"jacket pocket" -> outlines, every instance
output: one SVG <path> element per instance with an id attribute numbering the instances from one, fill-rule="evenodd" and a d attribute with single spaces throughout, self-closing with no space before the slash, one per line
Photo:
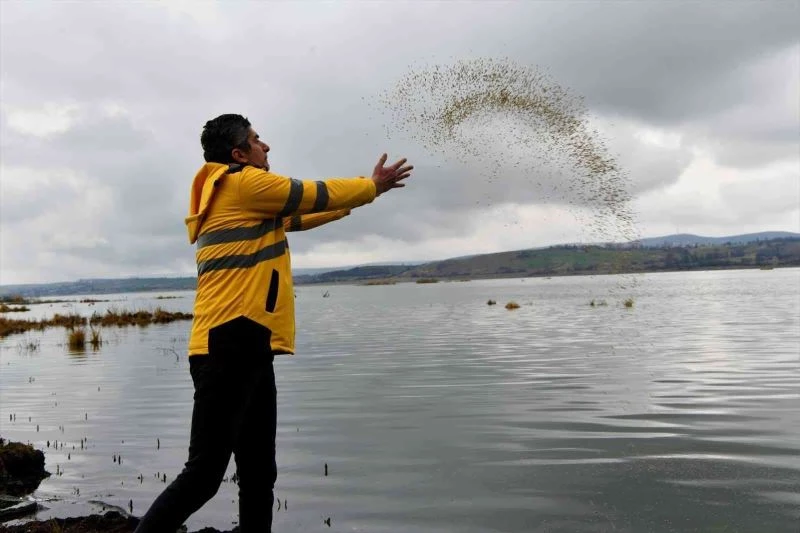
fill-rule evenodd
<path id="1" fill-rule="evenodd" d="M 268 291 L 266 301 L 265 310 L 270 313 L 273 313 L 275 309 L 277 301 L 279 286 L 279 272 L 273 268 Z"/>

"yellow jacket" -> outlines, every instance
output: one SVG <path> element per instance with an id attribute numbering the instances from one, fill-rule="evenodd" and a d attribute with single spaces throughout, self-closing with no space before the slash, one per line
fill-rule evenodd
<path id="1" fill-rule="evenodd" d="M 270 333 L 270 347 L 273 353 L 295 354 L 295 336 L 294 293 L 289 250 L 285 232 L 306 230 L 346 216 L 353 208 L 372 202 L 377 194 L 372 179 L 354 178 L 336 178 L 319 181 L 293 179 L 250 166 L 207 163 L 196 174 L 191 188 L 189 216 L 185 219 L 190 243 L 197 243 L 196 254 L 198 277 L 193 323 L 189 343 L 189 355 L 208 354 L 208 336 L 211 329 L 238 317 L 245 317 L 267 328 Z"/>

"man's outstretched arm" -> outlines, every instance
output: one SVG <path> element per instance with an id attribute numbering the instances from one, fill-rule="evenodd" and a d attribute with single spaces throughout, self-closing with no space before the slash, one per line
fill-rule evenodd
<path id="1" fill-rule="evenodd" d="M 390 166 L 385 166 L 387 155 L 383 154 L 374 169 L 372 179 L 354 178 L 332 178 L 318 181 L 292 179 L 263 170 L 246 167 L 239 182 L 239 191 L 243 209 L 256 217 L 264 218 L 277 216 L 282 217 L 320 213 L 355 208 L 371 202 L 378 196 L 391 189 L 404 187 L 404 183 L 399 183 L 409 176 L 413 166 L 404 166 L 406 159 L 402 159 Z"/>

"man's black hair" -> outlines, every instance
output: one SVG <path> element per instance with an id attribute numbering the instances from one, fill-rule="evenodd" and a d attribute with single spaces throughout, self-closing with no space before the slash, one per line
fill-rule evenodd
<path id="1" fill-rule="evenodd" d="M 250 149 L 248 138 L 251 124 L 247 118 L 237 114 L 224 114 L 206 122 L 201 135 L 201 144 L 204 151 L 204 161 L 226 164 L 234 163 L 231 153 L 234 148 L 238 148 L 248 153 Z"/>

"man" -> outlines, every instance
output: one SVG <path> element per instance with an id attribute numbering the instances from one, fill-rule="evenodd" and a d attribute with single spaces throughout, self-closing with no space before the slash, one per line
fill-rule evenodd
<path id="1" fill-rule="evenodd" d="M 370 178 L 361 177 L 307 182 L 270 173 L 267 155 L 270 149 L 253 130 L 249 121 L 240 115 L 225 114 L 207 122 L 200 137 L 206 162 L 194 177 L 186 223 L 190 242 L 197 244 L 198 281 L 189 349 L 190 370 L 195 390 L 188 459 L 182 472 L 158 497 L 141 520 L 136 533 L 175 532 L 184 521 L 217 493 L 232 454 L 235 458 L 239 489 L 239 515 L 241 533 L 271 532 L 274 481 L 278 473 L 275 458 L 276 411 L 276 389 L 273 365 L 274 355 L 295 353 L 294 295 L 289 250 L 284 232 L 309 229 L 346 216 L 350 210 L 368 203 L 389 190 L 403 187 L 413 167 L 405 165 L 406 158 L 386 167 L 387 154 L 382 155 Z"/>

